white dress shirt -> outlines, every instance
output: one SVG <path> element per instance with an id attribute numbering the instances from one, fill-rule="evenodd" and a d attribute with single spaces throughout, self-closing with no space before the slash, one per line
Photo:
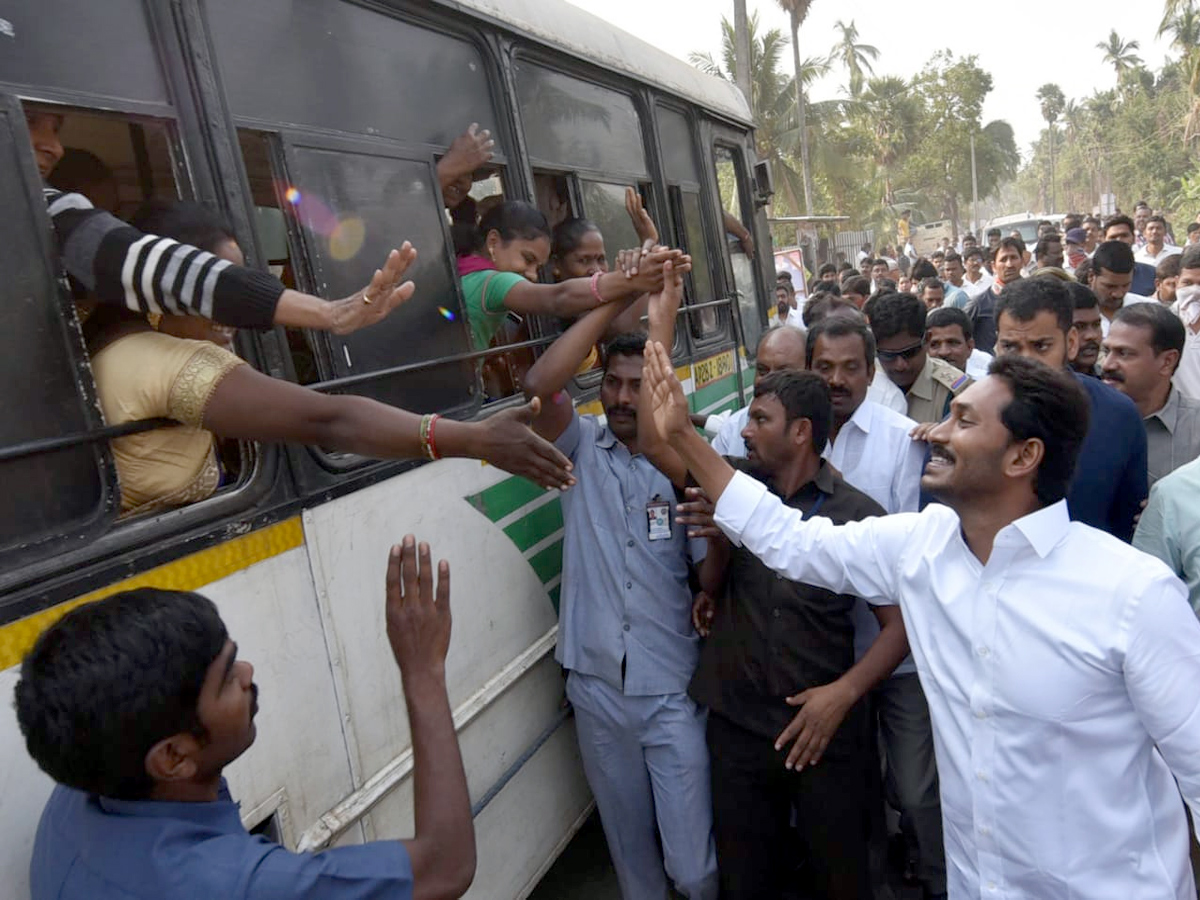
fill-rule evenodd
<path id="1" fill-rule="evenodd" d="M 873 379 L 868 388 L 867 399 L 903 415 L 907 415 L 907 400 L 904 394 L 891 380 L 881 366 L 876 365 Z"/>
<path id="2" fill-rule="evenodd" d="M 974 380 L 980 380 L 988 376 L 988 369 L 994 359 L 993 355 L 974 347 L 968 358 L 966 364 L 966 374 Z"/>
<path id="3" fill-rule="evenodd" d="M 1140 262 L 1148 264 L 1155 267 L 1162 261 L 1167 258 L 1174 255 L 1178 255 L 1182 253 L 1182 248 L 1165 243 L 1159 253 L 1154 254 L 1149 251 L 1148 245 L 1142 247 L 1135 252 L 1135 262 Z"/>
<path id="4" fill-rule="evenodd" d="M 954 899 L 1192 900 L 1195 896 L 1181 793 L 1200 822 L 1200 625 L 1188 604 L 1185 587 L 1161 562 L 1094 528 L 1069 521 L 1065 500 L 1022 518 L 999 531 L 986 566 L 966 547 L 956 513 L 936 503 L 918 514 L 900 514 L 836 527 L 823 517 L 805 521 L 750 477 L 737 473 L 716 506 L 716 521 L 727 534 L 785 577 L 882 602 L 899 602 L 931 714 L 940 780 L 949 893 Z"/>
<path id="5" fill-rule="evenodd" d="M 721 455 L 743 458 L 747 456 L 746 448 L 741 433 L 748 423 L 749 405 L 733 413 L 723 424 L 711 443 L 712 447 Z"/>
<path id="6" fill-rule="evenodd" d="M 924 466 L 926 444 L 913 441 L 910 435 L 917 424 L 914 420 L 865 399 L 849 420 L 842 427 L 833 443 L 826 446 L 823 457 L 838 469 L 847 483 L 871 497 L 889 513 L 915 512 L 919 509 L 920 479 Z M 855 658 L 859 660 L 880 633 L 880 625 L 866 602 L 860 599 L 853 610 Z M 893 674 L 910 674 L 917 670 L 910 654 L 898 666 Z"/>
<path id="7" fill-rule="evenodd" d="M 974 299 L 982 294 L 990 287 L 994 284 L 994 278 L 987 271 L 981 271 L 980 279 L 973 283 L 964 275 L 962 290 L 965 291 L 969 299 Z"/>

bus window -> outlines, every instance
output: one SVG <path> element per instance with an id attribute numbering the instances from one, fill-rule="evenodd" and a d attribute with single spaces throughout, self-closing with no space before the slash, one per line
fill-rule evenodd
<path id="1" fill-rule="evenodd" d="M 716 299 L 712 278 L 711 260 L 702 221 L 702 210 L 699 191 L 673 188 L 674 198 L 673 206 L 678 203 L 678 214 L 682 222 L 683 249 L 692 256 L 693 264 L 690 276 L 692 303 L 705 303 Z M 721 309 L 716 307 L 709 307 L 689 316 L 693 336 L 699 340 L 710 338 L 721 331 Z"/>
<path id="2" fill-rule="evenodd" d="M 743 156 L 732 147 L 717 145 L 714 150 L 718 188 L 723 217 L 723 236 L 739 307 L 744 340 L 747 352 L 752 354 L 762 333 L 763 323 L 754 271 L 755 264 L 753 244 L 749 237 L 753 224 L 743 212 L 753 208 L 744 193 L 747 184 Z"/>
<path id="3" fill-rule="evenodd" d="M 604 240 L 610 266 L 615 264 L 617 253 L 623 249 L 631 249 L 641 245 L 625 206 L 626 185 L 582 180 L 581 185 L 583 216 L 591 220 L 599 227 Z"/>

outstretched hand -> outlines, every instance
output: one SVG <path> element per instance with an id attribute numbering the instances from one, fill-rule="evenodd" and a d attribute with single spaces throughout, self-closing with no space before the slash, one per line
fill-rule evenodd
<path id="1" fill-rule="evenodd" d="M 486 165 L 492 159 L 495 143 L 488 129 L 480 130 L 477 123 L 472 123 L 465 133 L 455 139 L 446 153 L 438 163 L 438 176 L 451 180 L 474 173 L 478 169 Z"/>
<path id="2" fill-rule="evenodd" d="M 691 427 L 687 402 L 682 386 L 675 374 L 668 350 L 660 342 L 652 341 L 645 346 L 642 389 L 650 392 L 652 423 L 658 440 L 669 443 L 673 438 L 686 433 Z"/>
<path id="3" fill-rule="evenodd" d="M 673 333 L 675 322 L 682 301 L 683 265 L 690 265 L 690 258 L 683 257 L 678 260 L 667 259 L 663 264 L 663 286 L 658 292 L 650 295 L 648 310 L 649 335 L 669 335 Z"/>
<path id="4" fill-rule="evenodd" d="M 393 249 L 389 254 L 382 269 L 377 269 L 368 285 L 363 289 L 342 300 L 332 301 L 330 305 L 331 325 L 330 330 L 337 335 L 346 335 L 381 321 L 397 307 L 412 297 L 416 286 L 410 281 L 400 281 L 417 256 L 417 252 L 407 240 L 400 249 Z"/>
<path id="5" fill-rule="evenodd" d="M 412 687 L 412 681 L 425 677 L 444 678 L 444 665 L 451 636 L 450 576 L 448 563 L 443 560 L 438 563 L 438 578 L 435 592 L 429 544 L 423 542 L 418 546 L 414 535 L 405 535 L 402 544 L 391 547 L 387 566 L 385 615 L 387 636 L 406 687 Z"/>
<path id="6" fill-rule="evenodd" d="M 534 432 L 530 425 L 541 409 L 541 398 L 535 397 L 523 406 L 498 413 L 478 424 L 481 434 L 477 451 L 471 454 L 515 475 L 523 476 L 544 487 L 566 490 L 576 481 L 571 474 L 572 465 L 568 458 L 549 442 Z"/>
<path id="7" fill-rule="evenodd" d="M 658 243 L 659 235 L 656 225 L 646 210 L 640 193 L 632 187 L 626 187 L 625 194 L 625 207 L 632 221 L 636 233 L 645 248 L 648 244 L 651 248 Z"/>

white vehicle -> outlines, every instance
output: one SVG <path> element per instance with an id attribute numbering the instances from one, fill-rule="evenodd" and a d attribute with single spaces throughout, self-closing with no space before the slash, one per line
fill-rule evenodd
<path id="1" fill-rule="evenodd" d="M 981 242 L 985 241 L 986 232 L 993 228 L 1000 228 L 1003 237 L 1007 237 L 1014 232 L 1018 233 L 1031 252 L 1037 242 L 1037 231 L 1038 223 L 1042 221 L 1050 221 L 1057 229 L 1066 215 L 1056 213 L 1036 215 L 1030 212 L 1026 212 L 993 219 L 988 222 L 980 238 Z"/>
<path id="2" fill-rule="evenodd" d="M 1 321 L 5 408 L 0 427 L 0 879 L 5 900 L 27 898 L 30 846 L 51 783 L 26 755 L 10 701 L 21 659 L 41 631 L 72 607 L 138 585 L 199 590 L 213 598 L 262 686 L 258 741 L 227 773 L 247 826 L 298 850 L 412 835 L 412 755 L 399 682 L 382 627 L 382 579 L 388 545 L 413 531 L 454 567 L 455 625 L 447 676 L 476 817 L 479 863 L 471 898 L 527 896 L 592 807 L 554 653 L 563 525 L 558 496 L 475 461 L 383 463 L 298 446 L 227 447 L 228 483 L 208 500 L 169 512 L 118 520 L 117 483 L 74 306 L 59 288 L 50 230 L 23 116 L 23 103 L 55 104 L 64 116 L 62 143 L 95 153 L 114 173 L 118 215 L 154 195 L 204 200 L 229 217 L 251 262 L 312 293 L 341 297 L 366 282 L 385 249 L 410 239 L 419 251 L 416 297 L 383 323 L 345 338 L 296 332 L 240 333 L 238 353 L 272 376 L 458 417 L 485 416 L 514 402 L 519 372 L 556 334 L 560 323 L 527 318 L 505 346 L 472 351 L 434 161 L 472 121 L 492 130 L 498 142 L 493 168 L 474 185 L 477 200 L 500 193 L 597 220 L 612 254 L 635 241 L 621 201 L 626 185 L 639 188 L 665 239 L 694 257 L 674 353 L 697 413 L 740 407 L 773 287 L 762 170 L 756 170 L 749 111 L 739 92 L 561 0 L 439 0 L 354 3 L 337 0 L 38 0 L 0 28 Z M 739 217 L 761 249 L 753 260 L 723 239 L 727 212 Z M 578 376 L 574 389 L 581 410 L 597 411 L 598 371 Z"/>

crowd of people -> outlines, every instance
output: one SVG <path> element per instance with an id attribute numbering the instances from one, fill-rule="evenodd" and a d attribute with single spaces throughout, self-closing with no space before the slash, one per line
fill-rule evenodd
<path id="1" fill-rule="evenodd" d="M 682 896 L 699 900 L 806 896 L 844 900 L 891 897 L 890 848 L 925 897 L 1195 897 L 1185 805 L 1200 813 L 1200 392 L 1200 244 L 1168 254 L 1166 223 L 1151 215 L 1044 229 L 1032 255 L 1018 236 L 995 234 L 923 260 L 865 254 L 859 269 L 822 266 L 803 305 L 781 277 L 775 322 L 756 347 L 753 402 L 727 418 L 694 417 L 669 359 L 689 257 L 665 245 L 634 194 L 626 202 L 643 245 L 620 254 L 611 272 L 601 230 L 583 219 L 552 221 L 534 205 L 503 199 L 480 211 L 467 195 L 474 158 L 447 185 L 472 340 L 486 348 L 512 312 L 561 318 L 563 333 L 519 375 L 527 406 L 471 425 L 348 397 L 325 396 L 258 374 L 227 349 L 227 332 L 182 336 L 147 316 L 197 315 L 235 328 L 286 324 L 347 330 L 372 324 L 414 290 L 401 280 L 416 251 L 399 247 L 363 291 L 329 304 L 243 266 L 233 235 L 186 206 L 147 211 L 135 228 L 73 193 L 47 190 L 64 266 L 80 302 L 102 403 L 111 422 L 164 414 L 182 422 L 173 444 L 115 447 L 127 512 L 212 492 L 213 436 L 314 443 L 379 457 L 474 455 L 563 491 L 563 565 L 558 647 L 581 754 L 624 898 Z M 476 868 L 469 796 L 446 693 L 444 661 L 450 638 L 450 569 L 408 535 L 388 557 L 384 622 L 401 677 L 414 746 L 416 837 L 298 855 L 244 830 L 221 772 L 252 745 L 258 688 L 212 603 L 199 595 L 142 588 L 76 608 L 43 633 L 22 665 L 15 706 L 31 757 L 57 782 L 39 825 L 30 872 L 34 898 L 460 896 Z M 579 414 L 565 387 L 598 359 L 602 416 Z M 57 122 L 36 111 L 28 120 L 45 176 L 53 170 Z M 144 463 L 167 452 L 181 462 L 162 484 Z M 1131 295 L 1139 265 L 1154 266 L 1153 294 Z M 485 157 L 486 135 L 470 131 L 468 144 Z M 555 283 L 537 283 L 549 263 Z"/>

